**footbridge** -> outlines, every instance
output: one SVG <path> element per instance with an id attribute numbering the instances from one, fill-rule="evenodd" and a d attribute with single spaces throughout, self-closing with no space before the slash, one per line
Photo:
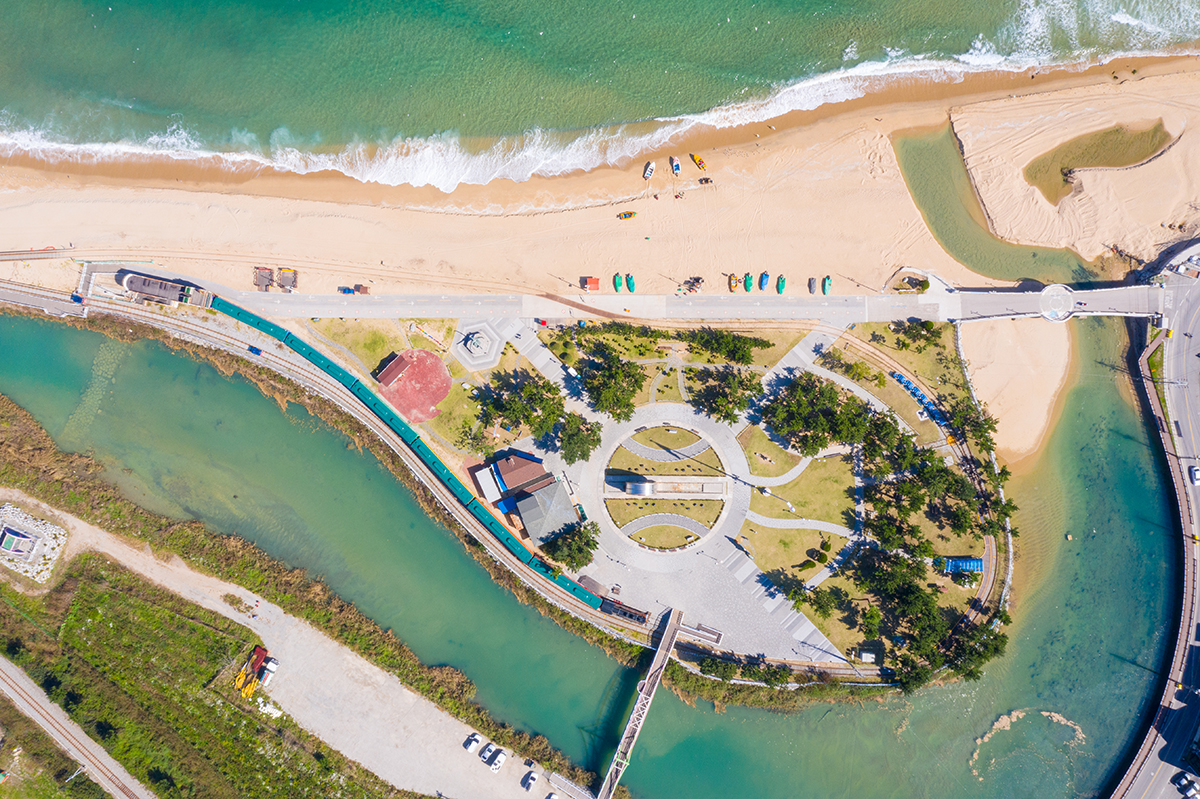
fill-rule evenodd
<path id="1" fill-rule="evenodd" d="M 646 677 L 638 684 L 638 695 L 633 709 L 602 785 L 596 799 L 611 799 L 630 758 L 642 726 L 647 716 L 653 699 L 681 629 L 682 611 L 671 608 L 667 623 L 657 648 L 654 659 Z"/>

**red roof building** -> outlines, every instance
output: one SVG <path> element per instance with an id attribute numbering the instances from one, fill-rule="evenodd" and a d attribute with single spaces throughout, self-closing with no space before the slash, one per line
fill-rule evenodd
<path id="1" fill-rule="evenodd" d="M 391 386 L 401 377 L 411 364 L 403 355 L 396 355 L 379 374 L 377 378 L 378 382 L 384 386 Z"/>

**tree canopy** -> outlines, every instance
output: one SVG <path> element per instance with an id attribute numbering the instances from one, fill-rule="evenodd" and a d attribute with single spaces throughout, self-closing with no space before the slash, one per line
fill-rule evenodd
<path id="1" fill-rule="evenodd" d="M 599 424 L 587 422 L 580 414 L 572 412 L 567 415 L 560 433 L 560 449 L 567 464 L 573 464 L 577 462 L 587 460 L 596 447 L 601 443 L 602 430 Z"/>
<path id="2" fill-rule="evenodd" d="M 594 553 L 598 546 L 599 527 L 595 521 L 587 521 L 572 526 L 565 531 L 541 545 L 542 552 L 555 561 L 576 572 L 590 564 Z"/>
<path id="3" fill-rule="evenodd" d="M 609 414 L 619 421 L 626 421 L 632 417 L 634 410 L 633 399 L 643 387 L 647 378 L 640 365 L 623 359 L 606 343 L 598 343 L 592 350 L 584 366 L 582 379 L 584 388 L 593 407 L 597 410 Z"/>
<path id="4" fill-rule="evenodd" d="M 690 392 L 690 401 L 692 405 L 710 416 L 730 424 L 736 423 L 741 415 L 749 406 L 751 398 L 762 392 L 762 386 L 758 375 L 751 372 L 744 372 L 729 366 L 718 369 L 689 369 L 689 376 L 699 383 L 699 388 Z"/>

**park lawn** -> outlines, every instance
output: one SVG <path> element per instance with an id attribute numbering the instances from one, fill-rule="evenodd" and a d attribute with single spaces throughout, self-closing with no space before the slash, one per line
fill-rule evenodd
<path id="1" fill-rule="evenodd" d="M 807 333 L 807 331 L 785 330 L 764 331 L 744 331 L 742 334 L 772 341 L 772 346 L 768 348 L 755 350 L 751 364 L 769 369 L 777 363 L 802 340 Z"/>
<path id="2" fill-rule="evenodd" d="M 705 476 L 720 476 L 725 474 L 716 452 L 710 448 L 693 457 L 674 461 L 664 462 L 644 460 L 622 447 L 618 447 L 608 465 L 608 469 L 623 472 L 646 475 Z"/>
<path id="3" fill-rule="evenodd" d="M 443 360 L 452 379 L 456 381 L 460 381 L 468 378 L 470 374 L 464 366 L 455 358 L 451 356 L 446 356 Z"/>
<path id="4" fill-rule="evenodd" d="M 459 320 L 435 319 L 408 319 L 406 320 L 397 320 L 397 324 L 404 330 L 414 348 L 425 349 L 436 352 L 447 352 L 452 344 L 455 331 Z M 441 344 L 433 340 L 435 337 L 440 340 Z"/>
<path id="5" fill-rule="evenodd" d="M 592 334 L 585 334 L 580 339 L 580 345 L 585 349 L 594 343 L 601 342 L 606 343 L 621 357 L 627 360 L 640 360 L 665 357 L 663 353 L 657 349 L 657 340 L 635 333 L 630 335 L 610 333 Z"/>
<path id="6" fill-rule="evenodd" d="M 654 525 L 632 535 L 632 539 L 646 546 L 658 549 L 674 549 L 685 545 L 697 539 L 696 535 L 682 528 L 672 525 Z"/>
<path id="7" fill-rule="evenodd" d="M 570 339 L 563 336 L 561 332 L 544 329 L 537 330 L 539 339 L 565 366 L 574 367 L 579 361 L 579 350 Z"/>
<path id="8" fill-rule="evenodd" d="M 683 403 L 683 398 L 679 386 L 679 371 L 675 368 L 664 373 L 655 391 L 654 398 L 654 402 L 668 402 Z"/>
<path id="9" fill-rule="evenodd" d="M 940 392 L 952 397 L 966 396 L 965 377 L 961 369 L 957 366 L 956 349 L 953 325 L 949 323 L 942 323 L 941 347 L 929 346 L 921 353 L 917 353 L 914 345 L 906 350 L 900 350 L 894 345 L 901 334 L 889 330 L 888 323 L 860 323 L 847 330 L 842 337 L 851 336 L 863 342 L 870 348 L 877 349 L 902 366 L 901 370 L 909 379 L 916 378 L 933 394 L 929 398 L 935 400 Z M 871 342 L 871 334 L 883 335 L 883 342 Z M 881 367 L 886 374 L 891 368 Z M 851 353 L 843 350 L 844 356 Z"/>
<path id="10" fill-rule="evenodd" d="M 346 320 L 335 318 L 326 318 L 312 323 L 313 328 L 332 341 L 346 348 L 357 357 L 368 370 L 374 371 L 380 367 L 383 360 L 392 354 L 402 352 L 409 347 L 404 335 L 391 320 L 371 319 Z"/>
<path id="11" fill-rule="evenodd" d="M 1131 166 L 1144 161 L 1161 150 L 1172 139 L 1160 119 L 1150 128 L 1136 129 L 1121 125 L 1082 135 L 1063 143 L 1032 160 L 1024 169 L 1024 177 L 1028 183 L 1038 189 L 1051 204 L 1056 205 L 1073 191 L 1066 174 L 1072 169 Z"/>
<path id="12" fill-rule="evenodd" d="M 851 527 L 852 523 L 847 519 L 847 513 L 854 514 L 854 501 L 846 492 L 854 486 L 851 456 L 832 456 L 826 458 L 814 459 L 798 478 L 790 483 L 769 489 L 774 496 L 766 496 L 754 488 L 751 497 L 751 510 L 769 518 L 807 518 Z M 788 510 L 784 501 L 791 501 L 795 508 L 795 514 Z"/>
<path id="13" fill-rule="evenodd" d="M 649 447 L 660 448 L 666 450 L 676 450 L 697 443 L 702 439 L 694 433 L 677 427 L 667 426 L 657 426 L 634 434 L 632 438 L 634 441 Z"/>
<path id="14" fill-rule="evenodd" d="M 820 587 L 825 590 L 840 588 L 848 593 L 849 600 L 855 610 L 853 614 L 838 608 L 827 618 L 822 618 L 806 605 L 801 605 L 801 611 L 826 637 L 842 654 L 857 659 L 858 655 L 857 651 L 867 640 L 858 626 L 858 617 L 870 604 L 874 604 L 868 595 L 857 587 L 850 578 L 842 574 L 836 574 L 825 580 Z M 875 665 L 882 665 L 877 661 Z"/>
<path id="15" fill-rule="evenodd" d="M 742 527 L 742 534 L 750 543 L 750 550 L 757 566 L 772 579 L 775 584 L 785 592 L 812 578 L 821 568 L 820 563 L 801 572 L 797 567 L 806 560 L 816 561 L 816 555 L 822 540 L 828 538 L 834 543 L 829 554 L 830 558 L 847 542 L 843 537 L 806 529 L 783 529 L 767 527 L 747 520 Z"/>
<path id="16" fill-rule="evenodd" d="M 751 474 L 766 477 L 777 477 L 784 474 L 800 462 L 801 457 L 784 449 L 771 440 L 761 428 L 755 425 L 749 425 L 736 437 L 746 455 Z"/>
<path id="17" fill-rule="evenodd" d="M 637 500 L 611 499 L 606 501 L 606 506 L 613 521 L 620 528 L 639 518 L 656 513 L 673 513 L 693 519 L 706 527 L 711 527 L 720 515 L 724 502 L 720 500 L 699 500 L 641 499 Z"/>
<path id="18" fill-rule="evenodd" d="M 473 388 L 464 388 L 462 381 L 455 381 L 451 386 L 448 395 L 436 406 L 440 413 L 432 419 L 423 424 L 448 442 L 457 446 L 457 439 L 464 422 L 475 423 L 478 417 L 478 402 L 472 394 Z"/>
<path id="19" fill-rule="evenodd" d="M 657 374 L 657 365 L 638 365 L 646 377 L 640 390 L 634 396 L 633 403 L 636 408 L 650 403 L 650 389 L 654 378 Z"/>

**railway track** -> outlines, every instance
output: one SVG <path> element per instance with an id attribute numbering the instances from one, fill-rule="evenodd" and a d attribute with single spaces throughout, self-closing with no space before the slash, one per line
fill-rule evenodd
<path id="1" fill-rule="evenodd" d="M 30 715 L 36 723 L 60 744 L 66 744 L 63 748 L 85 767 L 92 778 L 114 796 L 130 799 L 145 799 L 147 794 L 133 789 L 100 758 L 91 753 L 90 748 L 96 744 L 84 734 L 85 744 L 70 726 L 59 721 L 45 705 L 49 700 L 35 696 L 0 668 L 0 684 L 7 695 L 27 704 L 31 711 Z"/>

